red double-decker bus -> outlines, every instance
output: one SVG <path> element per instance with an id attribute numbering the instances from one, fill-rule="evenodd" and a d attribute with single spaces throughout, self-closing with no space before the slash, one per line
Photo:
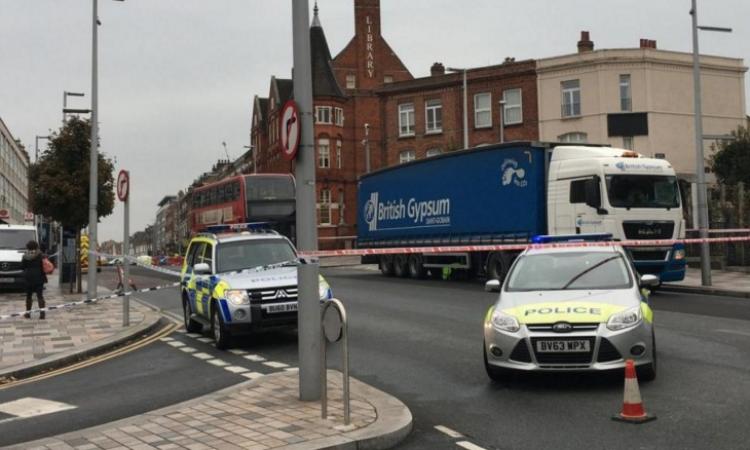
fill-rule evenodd
<path id="1" fill-rule="evenodd" d="M 253 174 L 232 177 L 199 187 L 193 191 L 191 218 L 191 229 L 193 233 L 201 231 L 212 225 L 257 222 L 269 222 L 272 228 L 293 240 L 295 233 L 295 222 L 296 206 L 294 177 L 289 174 Z"/>

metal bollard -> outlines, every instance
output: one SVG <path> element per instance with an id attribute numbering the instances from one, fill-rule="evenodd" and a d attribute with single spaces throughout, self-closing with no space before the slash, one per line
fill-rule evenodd
<path id="1" fill-rule="evenodd" d="M 350 422 L 349 364 L 348 351 L 348 331 L 346 311 L 342 302 L 336 299 L 331 299 L 322 303 L 321 313 L 321 417 L 326 420 L 328 403 L 327 392 L 327 360 L 326 347 L 327 341 L 333 343 L 342 340 L 343 382 L 344 424 L 349 426 Z M 335 316 L 331 315 L 332 314 L 329 310 L 337 312 Z"/>

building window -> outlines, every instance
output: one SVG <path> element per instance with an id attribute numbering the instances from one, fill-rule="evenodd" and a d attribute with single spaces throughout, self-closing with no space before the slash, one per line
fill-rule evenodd
<path id="1" fill-rule="evenodd" d="M 328 189 L 321 189 L 319 195 L 319 202 L 318 206 L 319 214 L 319 225 L 331 225 L 331 191 Z"/>
<path id="2" fill-rule="evenodd" d="M 503 99 L 504 103 L 503 108 L 503 123 L 506 125 L 519 124 L 523 122 L 522 113 L 522 89 L 511 89 L 503 91 Z"/>
<path id="3" fill-rule="evenodd" d="M 440 148 L 431 148 L 426 151 L 426 157 L 431 157 L 439 155 L 443 152 L 442 151 Z"/>
<path id="4" fill-rule="evenodd" d="M 562 117 L 575 117 L 581 115 L 581 99 L 580 80 L 572 80 L 564 81 L 561 83 L 562 95 Z"/>
<path id="5" fill-rule="evenodd" d="M 399 163 L 403 164 L 404 163 L 408 162 L 413 161 L 416 159 L 416 155 L 415 150 L 405 150 L 400 152 L 399 157 Z"/>
<path id="6" fill-rule="evenodd" d="M 385 75 L 387 76 L 384 76 L 384 84 L 392 83 L 393 81 L 393 77 L 389 75 Z"/>
<path id="7" fill-rule="evenodd" d="M 343 127 L 344 125 L 344 112 L 342 108 L 334 108 L 334 122 L 336 126 Z"/>
<path id="8" fill-rule="evenodd" d="M 475 128 L 487 128 L 492 126 L 491 93 L 482 93 L 474 95 L 474 124 Z"/>
<path id="9" fill-rule="evenodd" d="M 630 150 L 634 150 L 634 138 L 631 136 L 623 136 L 623 148 L 626 149 Z"/>
<path id="10" fill-rule="evenodd" d="M 346 88 L 349 89 L 355 89 L 356 87 L 356 75 L 351 74 L 346 76 Z"/>
<path id="11" fill-rule="evenodd" d="M 426 129 L 427 134 L 442 132 L 442 105 L 441 100 L 428 100 L 425 105 Z"/>
<path id="12" fill-rule="evenodd" d="M 330 146 L 329 139 L 318 139 L 318 168 L 330 168 Z"/>
<path id="13" fill-rule="evenodd" d="M 620 110 L 624 112 L 632 111 L 631 83 L 631 78 L 630 74 L 623 74 L 619 76 L 620 107 Z"/>
<path id="14" fill-rule="evenodd" d="M 341 139 L 337 139 L 336 142 L 336 165 L 338 169 L 342 169 L 342 143 Z"/>
<path id="15" fill-rule="evenodd" d="M 415 124 L 415 120 L 414 103 L 407 103 L 399 105 L 399 136 L 414 136 L 415 133 L 414 128 Z"/>
<path id="16" fill-rule="evenodd" d="M 582 132 L 571 132 L 558 136 L 558 141 L 562 143 L 587 143 L 587 134 Z"/>
<path id="17" fill-rule="evenodd" d="M 332 124 L 331 115 L 331 107 L 327 106 L 317 107 L 316 106 L 315 111 L 316 123 L 321 124 Z"/>

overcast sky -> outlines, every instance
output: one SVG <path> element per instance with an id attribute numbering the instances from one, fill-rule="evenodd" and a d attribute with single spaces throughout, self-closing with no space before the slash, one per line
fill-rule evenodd
<path id="1" fill-rule="evenodd" d="M 99 0 L 99 93 L 101 150 L 116 161 L 116 169 L 127 168 L 132 172 L 131 233 L 153 223 L 158 200 L 188 186 L 198 176 L 224 155 L 223 140 L 233 160 L 248 146 L 253 95 L 267 96 L 270 76 L 289 77 L 292 63 L 291 0 Z M 589 30 L 597 48 L 637 47 L 641 37 L 657 40 L 659 49 L 691 51 L 690 0 L 381 0 L 383 35 L 414 76 L 427 76 L 432 62 L 471 67 L 500 63 L 508 55 L 520 60 L 575 52 L 580 30 Z M 86 92 L 86 98 L 69 98 L 69 107 L 89 108 L 91 84 L 91 0 L 0 0 L 0 117 L 34 156 L 34 136 L 60 128 L 63 90 Z M 700 0 L 700 23 L 734 28 L 734 34 L 702 33 L 701 52 L 747 59 L 750 52 L 750 0 Z M 334 56 L 353 36 L 353 0 L 320 0 L 320 18 Z M 100 224 L 100 240 L 122 238 L 122 205 L 118 203 L 113 214 Z"/>

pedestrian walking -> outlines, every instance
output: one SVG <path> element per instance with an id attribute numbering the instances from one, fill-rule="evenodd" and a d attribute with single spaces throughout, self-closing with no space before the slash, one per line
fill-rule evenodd
<path id="1" fill-rule="evenodd" d="M 44 256 L 40 250 L 37 242 L 32 240 L 25 245 L 27 250 L 22 259 L 22 266 L 26 283 L 26 311 L 25 318 L 30 318 L 30 311 L 32 308 L 32 294 L 36 293 L 37 300 L 40 309 L 45 308 L 45 301 L 43 295 L 43 289 L 47 279 L 43 265 L 43 260 Z M 45 311 L 40 311 L 40 319 L 45 319 Z"/>

